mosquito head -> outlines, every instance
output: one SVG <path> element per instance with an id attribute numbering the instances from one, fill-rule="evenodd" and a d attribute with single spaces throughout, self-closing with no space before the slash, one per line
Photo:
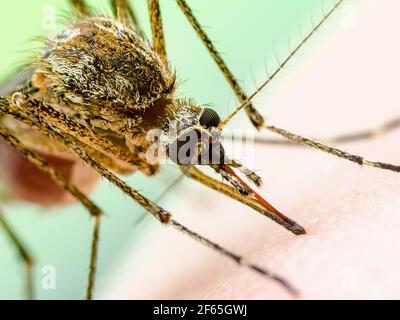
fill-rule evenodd
<path id="1" fill-rule="evenodd" d="M 174 162 L 181 165 L 200 165 L 221 164 L 225 162 L 225 152 L 222 146 L 220 134 L 216 129 L 220 122 L 220 118 L 214 110 L 210 108 L 205 108 L 187 100 L 178 102 L 180 105 L 177 112 L 175 113 L 173 121 L 169 122 L 168 132 L 167 134 L 169 138 L 167 149 L 168 157 Z"/>
<path id="2" fill-rule="evenodd" d="M 198 165 L 210 167 L 242 194 L 248 195 L 254 192 L 234 171 L 234 168 L 238 170 L 249 180 L 257 186 L 261 186 L 261 180 L 259 176 L 236 161 L 229 158 L 222 144 L 221 131 L 217 128 L 221 125 L 221 120 L 218 114 L 215 110 L 196 105 L 193 102 L 183 101 L 178 109 L 173 122 L 170 123 L 168 136 L 169 138 L 166 148 L 168 157 L 177 164 L 184 166 Z"/>

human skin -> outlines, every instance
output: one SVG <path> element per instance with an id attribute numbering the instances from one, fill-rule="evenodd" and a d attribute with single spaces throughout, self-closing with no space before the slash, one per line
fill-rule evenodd
<path id="1" fill-rule="evenodd" d="M 400 224 L 400 174 L 358 165 L 323 153 L 300 147 L 258 145 L 253 154 L 244 154 L 241 160 L 250 162 L 265 181 L 261 192 L 270 202 L 306 228 L 307 235 L 295 236 L 247 207 L 203 187 L 194 182 L 186 180 L 183 187 L 175 189 L 165 206 L 184 224 L 254 262 L 283 276 L 299 290 L 301 299 L 339 299 L 400 298 L 400 268 L 398 232 Z M 400 23 L 397 17 L 400 7 L 398 0 L 377 1 L 367 0 L 341 10 L 321 33 L 317 34 L 277 81 L 257 99 L 256 105 L 270 123 L 307 136 L 327 137 L 374 127 L 399 115 L 398 76 L 400 72 L 398 34 Z M 284 299 L 293 297 L 279 285 L 231 262 L 227 259 L 174 231 L 154 225 L 143 240 L 132 242 L 132 250 L 111 276 L 100 298 L 177 299 L 189 298 L 210 299 Z M 400 164 L 398 145 L 400 130 L 395 130 L 385 135 L 366 141 L 336 145 L 368 159 Z M 243 117 L 240 122 L 245 128 L 247 124 Z"/>

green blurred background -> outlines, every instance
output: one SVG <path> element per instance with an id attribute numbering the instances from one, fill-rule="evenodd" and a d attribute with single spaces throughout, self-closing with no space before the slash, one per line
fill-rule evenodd
<path id="1" fill-rule="evenodd" d="M 299 26 L 305 31 L 310 29 L 310 17 L 316 20 L 322 15 L 322 7 L 329 8 L 333 1 L 309 0 L 245 0 L 190 0 L 189 3 L 227 62 L 246 90 L 250 91 L 265 78 L 267 65 L 270 70 L 276 65 L 276 56 L 283 58 L 289 51 L 288 39 L 294 45 L 299 39 Z M 35 277 L 37 297 L 41 299 L 79 299 L 83 297 L 88 268 L 91 228 L 91 220 L 80 205 L 45 210 L 31 204 L 5 204 L 4 208 L 7 218 L 30 249 L 36 261 Z M 177 71 L 180 87 L 177 94 L 186 97 L 191 97 L 204 104 L 212 104 L 223 117 L 234 107 L 235 99 L 224 79 L 177 7 L 173 0 L 161 0 L 165 27 L 168 52 L 171 64 Z M 2 2 L 0 13 L 1 46 L 0 55 L 0 81 L 4 80 L 41 46 L 33 38 L 56 32 L 53 28 L 53 13 L 62 17 L 69 11 L 68 0 L 16 0 Z M 108 183 L 103 181 L 97 188 L 92 197 L 107 213 L 102 225 L 98 273 L 97 292 L 101 292 L 105 282 L 128 250 L 135 250 L 135 246 L 146 246 L 146 232 L 151 228 L 157 228 L 162 232 L 157 223 L 148 220 L 135 229 L 134 222 L 143 211 Z M 23 266 L 5 233 L 0 229 L 0 299 L 23 299 Z M 152 199 L 156 199 L 163 189 L 179 173 L 171 166 L 166 166 L 158 176 L 149 179 L 138 174 L 126 180 L 133 186 Z M 179 212 L 179 201 L 184 201 L 184 190 L 188 193 L 189 183 L 185 182 L 173 190 L 161 204 L 176 214 L 189 214 Z M 42 268 L 47 265 L 55 266 L 56 273 L 56 290 L 43 290 L 40 285 Z M 148 37 L 150 37 L 146 0 L 131 0 Z M 110 13 L 107 1 L 88 1 L 102 13 Z M 242 116 L 235 121 L 250 129 L 248 123 Z"/>

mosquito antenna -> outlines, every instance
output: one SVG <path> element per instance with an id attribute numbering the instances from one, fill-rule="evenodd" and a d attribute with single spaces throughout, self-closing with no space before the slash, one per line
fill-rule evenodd
<path id="1" fill-rule="evenodd" d="M 396 172 L 400 172 L 400 166 L 388 163 L 373 161 L 365 159 L 361 156 L 350 153 L 327 145 L 304 137 L 293 133 L 283 129 L 270 125 L 264 125 L 263 127 L 268 130 L 273 132 L 287 139 L 306 146 L 322 151 L 358 164 L 382 169 Z"/>
<path id="2" fill-rule="evenodd" d="M 250 95 L 247 100 L 243 102 L 240 106 L 236 108 L 236 110 L 229 115 L 226 119 L 222 121 L 218 128 L 220 130 L 241 110 L 248 105 L 253 98 L 272 81 L 295 55 L 308 41 L 320 28 L 324 23 L 336 10 L 340 6 L 344 0 L 339 0 L 323 17 L 318 24 L 315 25 L 312 29 L 294 49 L 290 53 L 282 63 L 280 63 L 273 73 Z"/>
<path id="3" fill-rule="evenodd" d="M 312 140 L 317 140 L 322 141 L 329 144 L 339 144 L 355 142 L 376 138 L 388 133 L 396 129 L 400 128 L 400 117 L 397 117 L 387 121 L 376 127 L 360 131 L 347 134 L 343 134 L 332 137 L 326 138 L 312 138 Z M 291 146 L 295 146 L 300 147 L 301 145 L 296 142 L 292 140 L 270 138 L 268 137 L 259 136 L 255 137 L 251 137 L 255 143 L 263 144 Z M 249 136 L 243 135 L 237 136 L 227 135 L 223 135 L 223 138 L 229 140 L 234 140 L 239 139 L 246 142 Z"/>

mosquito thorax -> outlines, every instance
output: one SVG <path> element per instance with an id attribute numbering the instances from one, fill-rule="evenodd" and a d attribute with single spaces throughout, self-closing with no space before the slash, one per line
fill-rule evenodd
<path id="1" fill-rule="evenodd" d="M 36 74 L 34 79 L 41 90 L 54 99 L 72 108 L 85 105 L 85 112 L 79 111 L 87 116 L 108 121 L 123 121 L 128 117 L 133 118 L 138 117 L 156 101 L 163 97 L 171 95 L 175 87 L 175 75 L 152 48 L 150 44 L 135 31 L 112 19 L 97 17 L 78 19 L 62 32 L 47 41 L 46 48 L 38 60 Z"/>

